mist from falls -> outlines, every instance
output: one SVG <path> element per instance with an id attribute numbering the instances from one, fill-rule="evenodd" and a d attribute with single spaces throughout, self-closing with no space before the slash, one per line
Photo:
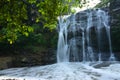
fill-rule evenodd
<path id="1" fill-rule="evenodd" d="M 97 10 L 88 10 L 81 12 L 79 12 L 75 14 L 70 15 L 69 17 L 61 16 L 60 16 L 58 20 L 59 20 L 58 28 L 59 34 L 58 40 L 57 53 L 57 62 L 75 62 L 84 61 L 82 62 L 91 61 L 91 62 L 98 61 L 115 61 L 115 59 L 114 55 L 112 51 L 112 47 L 110 33 L 109 18 L 108 13 L 100 9 L 95 9 Z"/>

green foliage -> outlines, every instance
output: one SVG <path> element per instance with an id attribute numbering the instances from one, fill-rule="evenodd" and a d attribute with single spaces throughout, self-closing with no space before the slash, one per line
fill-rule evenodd
<path id="1" fill-rule="evenodd" d="M 57 17 L 61 15 L 68 14 L 69 14 L 74 11 L 71 11 L 71 7 L 75 6 L 79 6 L 79 3 L 81 3 L 81 0 L 0 0 L 0 41 L 7 41 L 11 44 L 15 42 L 21 34 L 26 36 L 28 37 L 30 32 L 34 32 L 33 24 L 40 24 L 40 26 L 38 26 L 43 28 L 41 29 L 49 28 L 51 31 L 55 29 L 57 24 Z M 86 0 L 82 0 L 84 1 Z"/>
<path id="2" fill-rule="evenodd" d="M 0 3 L 0 8 L 1 6 L 0 12 L 0 16 L 1 14 L 0 19 L 0 28 L 1 26 L 0 31 L 1 38 L 0 36 L 0 41 L 5 40 L 9 41 L 11 45 L 17 38 L 18 36 L 18 33 L 20 33 L 26 36 L 28 36 L 28 33 L 33 31 L 31 27 L 25 23 L 23 23 L 23 20 L 27 20 L 27 13 L 26 6 L 22 1 L 10 0 L 1 0 Z"/>
<path id="3" fill-rule="evenodd" d="M 67 14 L 71 12 L 71 7 L 76 6 L 79 4 L 79 0 L 44 0 L 43 2 L 37 3 L 36 7 L 37 5 L 38 9 L 38 12 L 43 16 L 39 16 L 36 20 L 36 22 L 40 22 L 39 21 L 41 22 L 41 18 L 43 21 L 42 22 L 44 25 L 44 27 L 47 27 L 52 30 L 53 29 L 55 29 L 57 24 L 57 17 L 61 15 Z"/>

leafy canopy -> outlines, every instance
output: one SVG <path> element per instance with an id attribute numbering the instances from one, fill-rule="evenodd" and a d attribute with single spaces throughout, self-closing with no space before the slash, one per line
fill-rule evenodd
<path id="1" fill-rule="evenodd" d="M 67 14 L 71 12 L 71 7 L 76 6 L 78 6 L 81 1 L 81 0 L 4 0 L 0 0 L 0 41 L 9 41 L 11 45 L 20 35 L 22 35 L 29 36 L 29 32 L 33 32 L 35 30 L 32 27 L 33 24 L 43 24 L 40 27 L 44 26 L 45 27 L 49 28 L 51 30 L 55 29 L 57 24 L 57 17 L 61 15 Z M 82 0 L 82 1 L 86 1 L 84 0 Z"/>

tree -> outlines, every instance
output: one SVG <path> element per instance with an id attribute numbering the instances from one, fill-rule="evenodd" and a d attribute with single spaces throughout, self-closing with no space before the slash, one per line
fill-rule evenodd
<path id="1" fill-rule="evenodd" d="M 9 41 L 11 45 L 15 40 L 16 40 L 20 32 L 21 33 L 25 35 L 28 36 L 28 32 L 32 32 L 34 30 L 29 26 L 31 25 L 27 25 L 24 21 L 28 19 L 27 12 L 26 6 L 27 7 L 22 1 L 18 0 L 19 1 L 13 0 L 1 0 L 0 3 L 0 8 L 1 6 L 0 12 L 0 16 L 1 14 L 0 19 L 0 41 L 5 40 Z"/>
<path id="2" fill-rule="evenodd" d="M 61 15 L 66 14 L 69 12 L 71 12 L 71 7 L 76 6 L 78 6 L 80 2 L 79 0 L 0 0 L 0 18 L 0 41 L 9 41 L 11 45 L 14 41 L 16 41 L 20 34 L 27 36 L 29 35 L 29 32 L 33 32 L 34 31 L 32 27 L 33 24 L 41 24 L 40 27 L 44 27 L 42 26 L 49 28 L 51 30 L 55 29 L 57 24 L 57 17 Z"/>

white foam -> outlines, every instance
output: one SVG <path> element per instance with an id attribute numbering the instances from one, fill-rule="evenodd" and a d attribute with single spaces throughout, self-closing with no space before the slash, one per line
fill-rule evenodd
<path id="1" fill-rule="evenodd" d="M 120 80 L 120 64 L 113 64 L 107 67 L 96 69 L 92 67 L 82 63 L 58 63 L 60 64 L 55 64 L 43 66 L 33 67 L 18 68 L 14 68 L 3 70 L 0 71 L 0 80 L 3 79 L 10 79 L 27 80 L 116 80 L 114 79 Z"/>

